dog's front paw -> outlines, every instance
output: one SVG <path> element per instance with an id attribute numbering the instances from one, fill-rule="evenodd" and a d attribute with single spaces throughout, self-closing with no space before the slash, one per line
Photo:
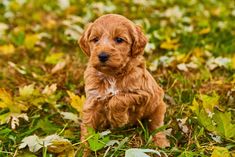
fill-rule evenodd
<path id="1" fill-rule="evenodd" d="M 157 133 L 157 134 L 153 136 L 153 141 L 155 145 L 162 148 L 169 147 L 170 145 L 170 143 L 166 137 L 166 135 L 162 132 L 161 132 Z"/>

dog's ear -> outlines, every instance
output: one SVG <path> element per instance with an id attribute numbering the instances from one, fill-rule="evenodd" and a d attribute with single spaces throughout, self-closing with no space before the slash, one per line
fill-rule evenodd
<path id="1" fill-rule="evenodd" d="M 141 31 L 141 27 L 136 25 L 134 28 L 133 35 L 133 41 L 131 51 L 131 55 L 135 57 L 136 56 L 145 54 L 144 53 L 144 49 L 148 41 L 146 36 L 144 34 L 142 30 Z"/>
<path id="2" fill-rule="evenodd" d="M 78 41 L 80 47 L 87 56 L 90 56 L 90 48 L 88 44 L 88 39 L 90 35 L 91 31 L 92 23 L 89 23 L 87 26 L 86 25 L 83 33 Z"/>

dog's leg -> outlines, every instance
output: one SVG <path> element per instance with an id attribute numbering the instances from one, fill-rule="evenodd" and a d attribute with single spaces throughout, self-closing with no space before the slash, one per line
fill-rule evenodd
<path id="1" fill-rule="evenodd" d="M 129 115 L 130 111 L 134 113 L 137 107 L 144 106 L 149 100 L 150 95 L 147 92 L 139 90 L 138 92 L 119 93 L 113 96 L 109 101 L 107 105 L 108 109 L 108 112 L 107 117 L 112 127 L 121 127 L 125 125 L 130 122 Z M 139 116 L 134 118 L 137 119 L 142 117 L 142 115 L 137 115 Z"/>
<path id="2" fill-rule="evenodd" d="M 164 117 L 166 110 L 166 104 L 162 101 L 157 107 L 155 111 L 149 118 L 148 121 L 149 119 L 149 130 L 152 131 L 153 131 L 164 124 Z M 165 147 L 169 147 L 170 145 L 169 141 L 168 141 L 164 132 L 159 132 L 153 136 L 153 140 L 156 145 L 163 148 Z"/>
<path id="3" fill-rule="evenodd" d="M 88 157 L 90 153 L 86 139 L 89 136 L 87 128 L 92 128 L 95 130 L 99 127 L 103 127 L 107 124 L 106 119 L 104 115 L 104 107 L 100 105 L 104 105 L 96 99 L 90 99 L 88 98 L 85 103 L 84 106 L 82 114 L 81 134 L 81 141 L 84 143 L 85 147 L 83 154 L 83 157 Z"/>

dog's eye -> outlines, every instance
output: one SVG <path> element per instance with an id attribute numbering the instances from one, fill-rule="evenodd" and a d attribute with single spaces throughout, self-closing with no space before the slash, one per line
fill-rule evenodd
<path id="1" fill-rule="evenodd" d="M 114 39 L 116 43 L 120 43 L 124 42 L 124 39 L 120 38 L 121 37 L 117 37 Z"/>
<path id="2" fill-rule="evenodd" d="M 96 37 L 90 40 L 93 42 L 96 43 L 100 40 L 98 39 L 100 38 Z"/>

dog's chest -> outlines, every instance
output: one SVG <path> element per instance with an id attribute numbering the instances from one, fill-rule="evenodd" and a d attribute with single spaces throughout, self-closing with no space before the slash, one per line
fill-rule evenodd
<path id="1" fill-rule="evenodd" d="M 111 95 L 109 94 L 113 95 L 116 95 L 120 90 L 119 86 L 118 88 L 117 80 L 115 78 L 109 77 L 105 77 L 107 78 L 104 78 L 103 82 L 105 87 L 103 92 L 105 93 L 103 94 L 106 94 Z"/>

